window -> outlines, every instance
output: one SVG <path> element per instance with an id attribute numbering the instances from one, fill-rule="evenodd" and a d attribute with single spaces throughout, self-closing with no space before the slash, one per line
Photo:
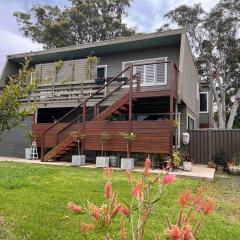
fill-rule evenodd
<path id="1" fill-rule="evenodd" d="M 200 112 L 203 113 L 207 113 L 208 111 L 208 92 L 201 92 L 200 95 Z"/>
<path id="2" fill-rule="evenodd" d="M 194 130 L 194 119 L 191 115 L 187 114 L 187 129 L 190 130 Z"/>
<path id="3" fill-rule="evenodd" d="M 141 84 L 146 86 L 149 85 L 166 85 L 167 83 L 167 63 L 163 64 L 154 64 L 157 61 L 166 61 L 167 57 L 163 58 L 148 59 L 131 61 L 127 62 L 123 62 L 122 65 L 123 70 L 127 68 L 131 64 L 142 64 L 152 62 L 153 64 L 147 65 L 135 66 L 134 66 L 133 70 L 134 74 L 136 73 L 140 73 L 141 75 Z M 127 71 L 122 75 L 129 77 L 129 71 Z"/>
<path id="4" fill-rule="evenodd" d="M 106 79 L 107 77 L 107 65 L 99 65 L 101 66 L 97 66 L 97 78 L 100 79 Z"/>

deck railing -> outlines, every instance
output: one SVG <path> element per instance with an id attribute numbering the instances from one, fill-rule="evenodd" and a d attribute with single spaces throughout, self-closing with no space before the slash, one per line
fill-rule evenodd
<path id="1" fill-rule="evenodd" d="M 43 161 L 45 155 L 49 149 L 45 144 L 45 139 L 49 137 L 53 134 L 57 134 L 57 140 L 55 146 L 60 142 L 73 131 L 77 131 L 85 134 L 85 125 L 86 121 L 90 121 L 97 115 L 106 109 L 109 105 L 103 105 L 104 101 L 106 101 L 121 89 L 123 89 L 123 86 L 128 86 L 127 90 L 129 107 L 128 118 L 128 131 L 132 131 L 132 112 L 133 92 L 141 92 L 141 76 L 137 71 L 133 71 L 139 66 L 143 66 L 161 64 L 165 64 L 169 65 L 168 70 L 169 79 L 170 95 L 170 121 L 174 120 L 173 119 L 173 98 L 174 92 L 177 92 L 177 67 L 173 62 L 169 61 L 160 61 L 152 63 L 132 64 L 115 77 L 102 86 L 97 90 L 90 96 L 56 122 L 53 124 L 42 133 L 41 140 L 41 160 Z M 89 107 L 87 105 L 88 101 L 89 102 L 100 93 L 104 93 L 106 95 L 93 106 Z M 129 77 L 124 78 L 120 84 L 118 79 L 123 76 L 129 70 Z M 78 126 L 82 126 L 80 130 Z M 79 125 L 76 123 L 81 123 Z M 169 130 L 172 132 L 172 129 Z"/>

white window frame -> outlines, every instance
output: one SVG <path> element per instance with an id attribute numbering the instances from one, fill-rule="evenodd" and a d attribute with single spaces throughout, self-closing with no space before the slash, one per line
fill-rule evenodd
<path id="1" fill-rule="evenodd" d="M 105 74 L 104 78 L 106 79 L 108 74 L 107 73 L 108 69 L 108 65 L 99 65 L 95 67 L 98 68 L 105 68 Z"/>
<path id="2" fill-rule="evenodd" d="M 208 113 L 209 111 L 209 95 L 208 94 L 210 93 L 206 92 L 200 92 L 199 95 L 199 112 L 202 113 Z M 200 108 L 201 103 L 201 99 L 200 95 L 202 94 L 206 94 L 207 96 L 207 110 L 205 111 L 201 111 Z"/>
<path id="3" fill-rule="evenodd" d="M 147 83 L 145 82 L 146 72 L 146 65 L 144 65 L 143 83 L 141 83 L 141 86 L 152 86 L 163 85 L 167 85 L 167 78 L 168 68 L 167 63 L 165 63 L 165 67 L 164 78 L 165 81 L 162 83 L 156 83 L 156 65 L 154 65 L 154 83 Z M 124 66 L 129 63 L 138 64 L 140 63 L 138 62 L 143 62 L 143 65 L 145 61 L 147 63 L 153 61 L 153 65 L 154 63 L 154 61 L 160 61 L 158 60 L 167 61 L 168 57 L 160 57 L 158 58 L 144 59 L 140 59 L 129 61 L 122 62 L 122 70 L 123 72 L 126 67 Z M 125 77 L 125 74 L 123 73 L 122 77 Z M 134 70 L 133 74 L 137 73 Z"/>
<path id="4" fill-rule="evenodd" d="M 187 118 L 186 125 L 186 129 L 189 130 L 188 121 L 188 117 L 190 117 L 194 122 L 194 130 L 195 128 L 195 119 L 191 114 L 187 112 Z"/>

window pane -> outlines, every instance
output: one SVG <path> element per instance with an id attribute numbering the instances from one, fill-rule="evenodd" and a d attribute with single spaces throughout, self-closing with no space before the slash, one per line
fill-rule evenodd
<path id="1" fill-rule="evenodd" d="M 152 65 L 145 65 L 145 83 L 148 84 L 154 84 L 154 64 L 150 64 Z"/>
<path id="2" fill-rule="evenodd" d="M 165 73 L 167 64 L 163 63 L 165 64 L 162 63 L 160 64 L 155 64 L 156 68 L 156 83 L 164 83 L 166 79 L 165 78 Z"/>
<path id="3" fill-rule="evenodd" d="M 200 112 L 207 112 L 208 108 L 207 110 L 207 93 L 200 93 Z"/>
<path id="4" fill-rule="evenodd" d="M 97 69 L 97 78 L 102 78 L 100 79 L 105 78 L 105 68 L 104 67 L 100 67 L 98 68 Z"/>

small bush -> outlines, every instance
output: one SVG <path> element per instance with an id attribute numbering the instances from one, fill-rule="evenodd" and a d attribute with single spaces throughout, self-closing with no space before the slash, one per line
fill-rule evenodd
<path id="1" fill-rule="evenodd" d="M 226 163 L 228 159 L 228 157 L 222 149 L 221 151 L 220 151 L 216 153 L 215 154 L 213 158 L 214 163 L 218 165 L 225 166 L 226 166 Z"/>

